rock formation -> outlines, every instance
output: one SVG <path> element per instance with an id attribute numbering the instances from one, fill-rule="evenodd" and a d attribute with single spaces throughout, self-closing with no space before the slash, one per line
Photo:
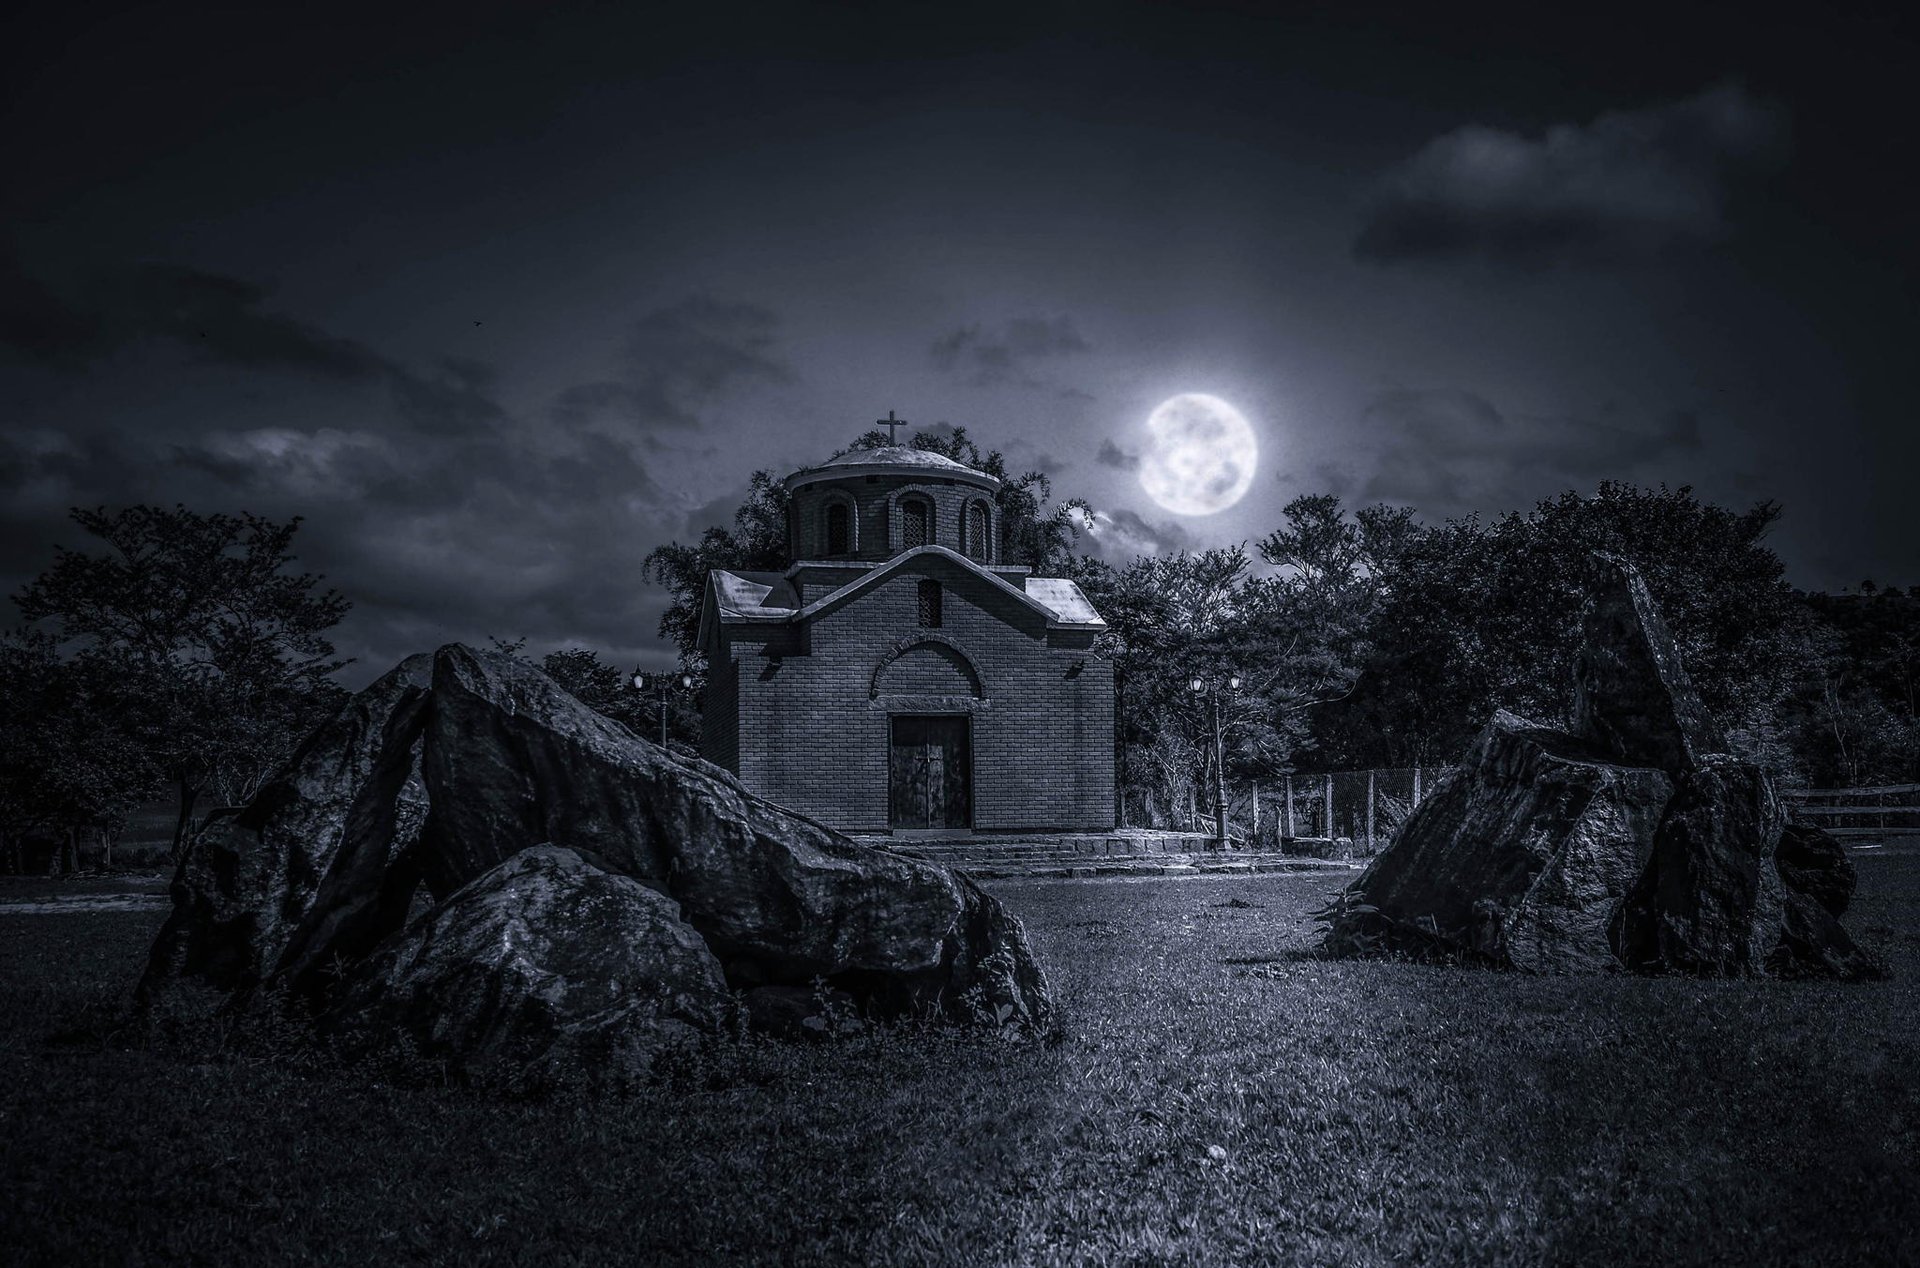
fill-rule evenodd
<path id="1" fill-rule="evenodd" d="M 174 910 L 155 945 L 139 996 L 147 1002 L 194 984 L 236 1004 L 281 991 L 310 1001 L 326 1024 L 361 1044 L 384 1032 L 462 1066 L 493 1063 L 504 1051 L 547 1062 L 553 1052 L 627 1054 L 686 1031 L 717 1027 L 732 990 L 784 1002 L 747 1015 L 788 1017 L 799 992 L 836 992 L 870 1015 L 936 1014 L 1045 1028 L 1052 1022 L 1049 992 L 1017 920 L 961 874 L 855 843 L 818 823 L 754 797 L 726 770 L 668 752 L 580 704 L 529 663 L 456 645 L 402 663 L 321 727 L 259 798 L 193 849 L 174 879 Z M 428 811 L 416 832 L 409 811 L 423 788 Z M 434 905 L 407 920 L 422 888 Z"/>
<path id="2" fill-rule="evenodd" d="M 1329 910 L 1327 948 L 1337 953 L 1377 947 L 1466 958 L 1533 972 L 1634 971 L 1719 976 L 1769 973 L 1859 978 L 1877 974 L 1877 962 L 1855 946 L 1837 921 L 1854 887 L 1852 870 L 1839 846 L 1819 830 L 1787 825 L 1765 771 L 1727 755 L 1725 737 L 1701 703 L 1642 579 L 1628 562 L 1599 556 L 1575 668 L 1573 729 L 1563 733 L 1502 712 L 1487 726 L 1463 764 L 1404 823 L 1390 846 Z"/>
<path id="3" fill-rule="evenodd" d="M 613 1076 L 644 1075 L 653 1053 L 718 1027 L 731 1004 L 721 966 L 669 898 L 628 876 L 602 871 L 570 849 L 543 845 L 525 849 L 471 881 L 386 941 L 349 980 L 326 1016 L 329 1028 L 347 1047 L 380 1046 L 401 1032 L 422 1052 L 444 1057 L 464 1073 L 501 1071 L 511 1078 L 529 1071 L 565 1077 L 572 1064 Z"/>
<path id="4" fill-rule="evenodd" d="M 410 856 L 421 821 L 418 801 L 405 796 L 414 746 L 425 720 L 433 657 L 412 656 L 352 699 L 306 740 L 287 765 L 237 814 L 211 824 L 184 858 L 172 883 L 173 910 L 155 942 L 141 992 L 189 980 L 225 993 L 250 990 L 269 979 L 307 979 L 337 956 L 356 959 L 401 923 L 418 879 Z"/>

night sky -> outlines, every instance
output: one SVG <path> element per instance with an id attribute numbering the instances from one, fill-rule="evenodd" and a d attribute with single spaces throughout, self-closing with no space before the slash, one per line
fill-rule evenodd
<path id="1" fill-rule="evenodd" d="M 1101 510 L 1093 548 L 1110 557 L 1258 538 L 1302 491 L 1413 505 L 1428 519 L 1510 509 L 1606 478 L 1691 485 L 1711 501 L 1785 504 L 1774 542 L 1799 586 L 1920 583 L 1916 485 L 1916 25 L 1910 16 L 1738 5 L 1283 10 L 1146 6 L 700 7 L 690 16 L 642 6 L 258 6 L 41 7 L 7 38 L 0 275 L 0 583 L 9 592 L 79 538 L 66 507 L 146 501 L 305 518 L 300 557 L 356 603 L 338 639 L 361 682 L 406 653 L 450 640 L 527 636 L 536 652 L 571 643 L 651 666 L 671 659 L 653 631 L 666 595 L 640 577 L 648 549 L 728 519 L 756 466 L 785 471 L 820 460 L 892 408 L 917 425 L 955 424 Z M 1133 470 L 1153 406 L 1182 391 L 1219 395 L 1252 421 L 1262 453 L 1251 493 L 1226 512 L 1180 518 L 1146 497 Z"/>

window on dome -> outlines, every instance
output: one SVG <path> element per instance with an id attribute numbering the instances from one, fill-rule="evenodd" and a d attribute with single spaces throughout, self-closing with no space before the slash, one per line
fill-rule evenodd
<path id="1" fill-rule="evenodd" d="M 903 548 L 910 549 L 928 544 L 930 540 L 931 507 L 924 501 L 919 499 L 911 499 L 902 503 L 903 532 L 902 537 Z"/>
<path id="2" fill-rule="evenodd" d="M 970 558 L 982 563 L 990 563 L 990 519 L 985 503 L 975 501 L 968 507 L 966 551 Z"/>
<path id="3" fill-rule="evenodd" d="M 826 507 L 825 524 L 826 554 L 831 557 L 850 553 L 850 521 L 849 510 L 845 503 L 837 502 Z"/>

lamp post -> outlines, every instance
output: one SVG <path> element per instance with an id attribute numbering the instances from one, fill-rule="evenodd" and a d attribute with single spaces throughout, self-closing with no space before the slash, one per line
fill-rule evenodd
<path id="1" fill-rule="evenodd" d="M 691 675 L 683 674 L 677 675 L 661 674 L 649 675 L 643 672 L 636 672 L 632 679 L 632 685 L 638 692 L 646 693 L 651 686 L 657 693 L 661 729 L 660 744 L 663 749 L 668 745 L 668 700 L 670 691 L 677 687 L 683 690 L 691 690 L 696 682 Z"/>
<path id="2" fill-rule="evenodd" d="M 1210 704 L 1215 764 L 1216 847 L 1224 852 L 1228 847 L 1228 828 L 1227 795 L 1224 768 L 1224 735 L 1221 716 L 1221 695 L 1239 692 L 1243 680 L 1237 675 L 1230 675 L 1222 680 L 1212 680 L 1196 675 L 1189 681 L 1190 690 L 1196 696 L 1205 696 Z"/>

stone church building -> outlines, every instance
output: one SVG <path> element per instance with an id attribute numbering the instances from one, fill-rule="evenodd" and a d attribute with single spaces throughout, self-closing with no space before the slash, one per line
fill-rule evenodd
<path id="1" fill-rule="evenodd" d="M 852 452 L 788 476 L 790 567 L 781 573 L 713 571 L 703 599 L 699 639 L 709 665 L 703 752 L 762 796 L 846 831 L 1104 831 L 1114 825 L 1113 668 L 1091 650 L 1105 624 L 1076 584 L 1001 562 L 997 478 L 939 455 L 902 445 Z"/>

